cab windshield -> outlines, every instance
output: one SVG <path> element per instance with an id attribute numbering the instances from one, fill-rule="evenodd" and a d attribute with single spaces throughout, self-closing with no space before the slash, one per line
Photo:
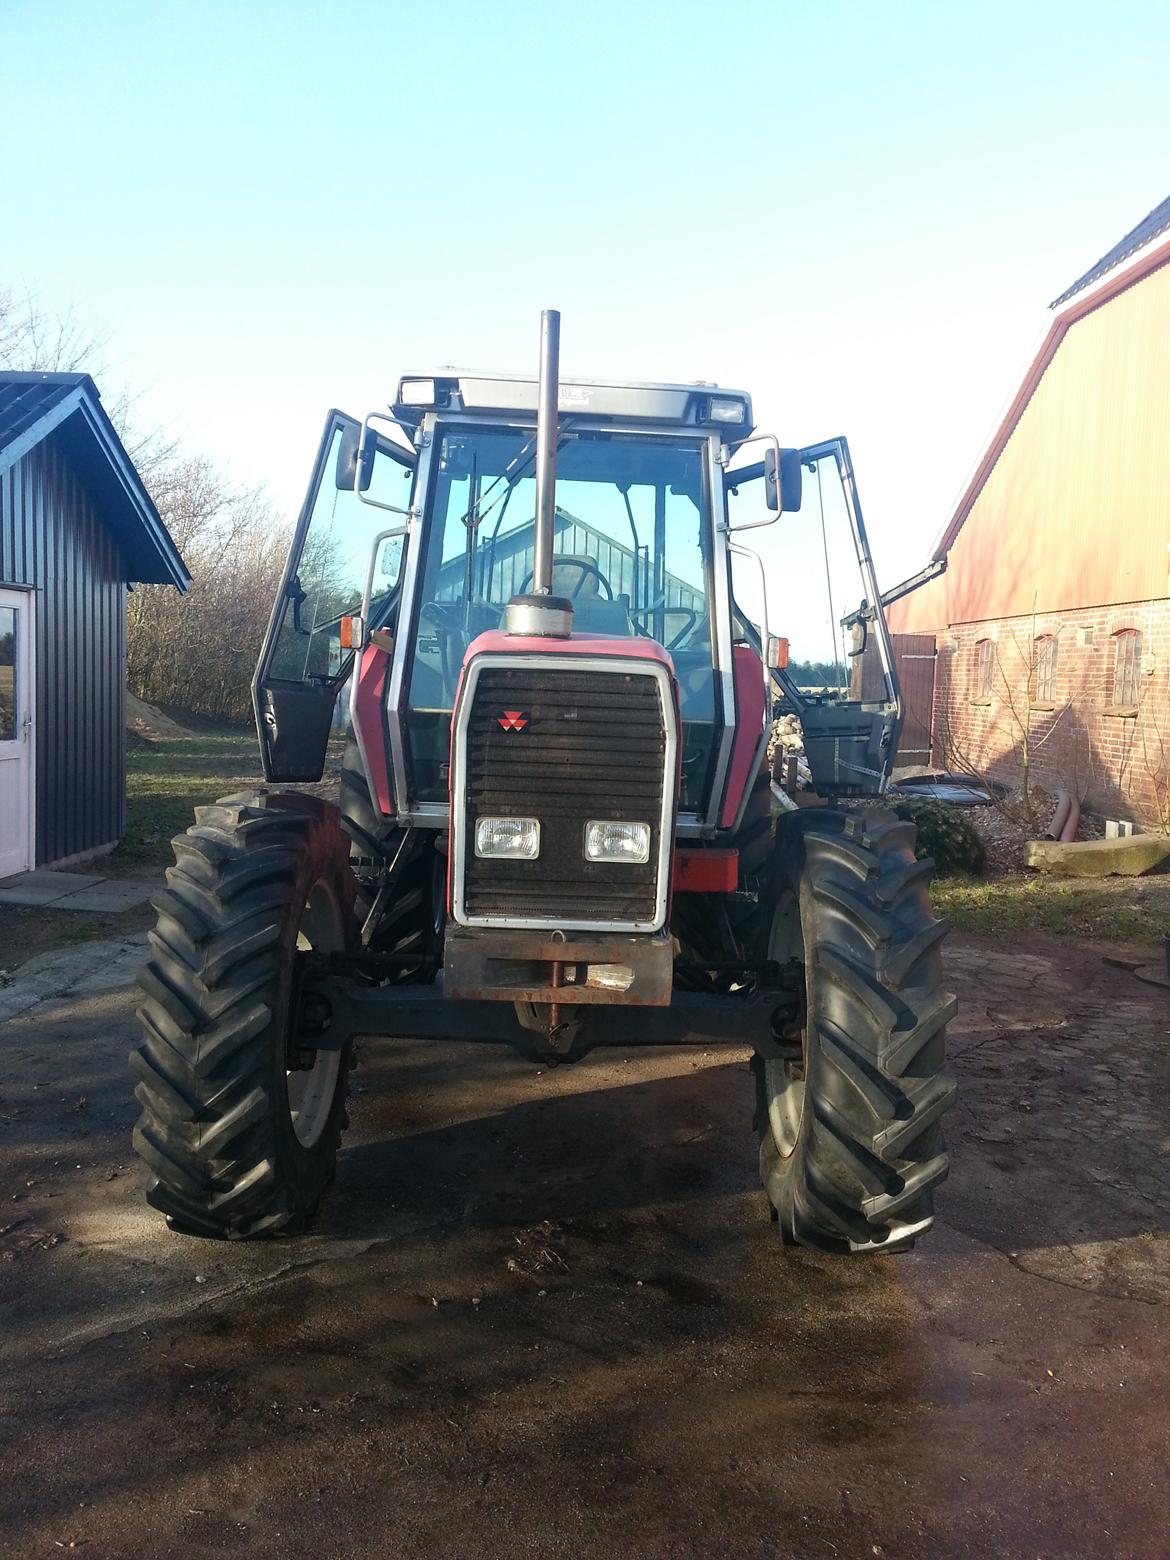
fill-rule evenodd
<path id="1" fill-rule="evenodd" d="M 674 438 L 562 429 L 558 446 L 553 547 L 553 593 L 572 600 L 574 633 L 653 638 L 666 647 L 675 664 L 685 727 L 684 766 L 684 806 L 694 806 L 704 786 L 716 713 L 711 644 L 710 510 L 701 442 Z M 535 516 L 535 436 L 532 430 L 464 427 L 440 431 L 436 474 L 431 490 L 410 688 L 412 742 L 419 799 L 445 800 L 449 719 L 464 653 L 477 634 L 502 626 L 507 601 L 532 587 Z"/>

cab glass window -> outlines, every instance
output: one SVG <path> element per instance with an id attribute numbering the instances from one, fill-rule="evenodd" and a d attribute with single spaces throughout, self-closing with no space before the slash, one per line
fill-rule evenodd
<path id="1" fill-rule="evenodd" d="M 655 639 L 670 652 L 678 680 L 684 728 L 683 807 L 694 806 L 707 783 L 716 710 L 711 634 L 710 504 L 705 473 L 705 446 L 700 440 L 563 429 L 558 443 L 552 574 L 553 593 L 572 599 L 574 633 Z M 458 427 L 441 428 L 418 600 L 410 678 L 410 739 L 418 797 L 425 801 L 445 798 L 449 718 L 466 649 L 480 633 L 501 627 L 508 599 L 532 588 L 535 521 L 535 433 L 529 429 Z"/>
<path id="2" fill-rule="evenodd" d="M 333 433 L 297 567 L 287 589 L 288 598 L 268 674 L 275 679 L 306 682 L 329 682 L 347 672 L 352 653 L 341 646 L 340 625 L 342 616 L 359 613 L 375 535 L 406 519 L 364 501 L 353 491 L 336 487 L 337 456 L 346 430 L 339 425 Z M 374 458 L 370 485 L 364 497 L 405 509 L 409 506 L 411 470 L 393 457 L 381 440 Z M 371 607 L 371 622 L 376 624 L 396 595 L 402 557 L 402 541 L 398 538 L 379 547 Z"/>

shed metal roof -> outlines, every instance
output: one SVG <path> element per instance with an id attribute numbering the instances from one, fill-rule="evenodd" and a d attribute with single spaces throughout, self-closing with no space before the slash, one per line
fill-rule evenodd
<path id="1" fill-rule="evenodd" d="M 32 428 L 87 377 L 81 374 L 59 375 L 11 375 L 0 376 L 0 452 L 4 450 L 18 438 Z"/>
<path id="2" fill-rule="evenodd" d="M 1170 197 L 1167 197 L 1144 217 L 1141 221 L 1066 290 L 1050 304 L 1050 308 L 1057 308 L 1097 281 L 1160 234 L 1170 229 Z"/>
<path id="3" fill-rule="evenodd" d="M 84 373 L 1 373 L 0 378 L 0 476 L 51 434 L 55 434 L 69 454 L 80 476 L 92 491 L 99 516 L 117 540 L 129 582 L 171 584 L 184 591 L 191 577 L 160 515 L 104 409 L 93 378 Z"/>

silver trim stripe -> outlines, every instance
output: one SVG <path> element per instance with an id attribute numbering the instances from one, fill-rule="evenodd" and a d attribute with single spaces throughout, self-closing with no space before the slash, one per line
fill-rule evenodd
<path id="1" fill-rule="evenodd" d="M 497 928 L 656 932 L 666 923 L 673 850 L 679 743 L 671 671 L 660 662 L 636 658 L 549 653 L 505 654 L 496 652 L 477 655 L 467 668 L 454 714 L 451 835 L 452 916 L 459 925 Z M 493 667 L 539 670 L 594 671 L 600 674 L 651 676 L 656 680 L 666 740 L 663 798 L 660 812 L 655 911 L 653 921 L 575 920 L 528 917 L 470 917 L 463 902 L 467 823 L 467 733 L 480 671 Z"/>

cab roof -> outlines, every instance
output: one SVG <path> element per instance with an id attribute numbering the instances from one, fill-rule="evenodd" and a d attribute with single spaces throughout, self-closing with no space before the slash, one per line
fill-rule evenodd
<path id="1" fill-rule="evenodd" d="M 563 378 L 559 382 L 558 410 L 562 414 L 633 423 L 692 427 L 744 438 L 753 430 L 751 398 L 746 392 L 722 389 L 711 383 L 673 384 Z M 535 376 L 488 373 L 447 368 L 427 373 L 407 373 L 400 377 L 392 407 L 397 419 L 416 425 L 428 411 L 478 412 L 496 414 L 512 413 L 535 419 L 539 384 Z"/>

